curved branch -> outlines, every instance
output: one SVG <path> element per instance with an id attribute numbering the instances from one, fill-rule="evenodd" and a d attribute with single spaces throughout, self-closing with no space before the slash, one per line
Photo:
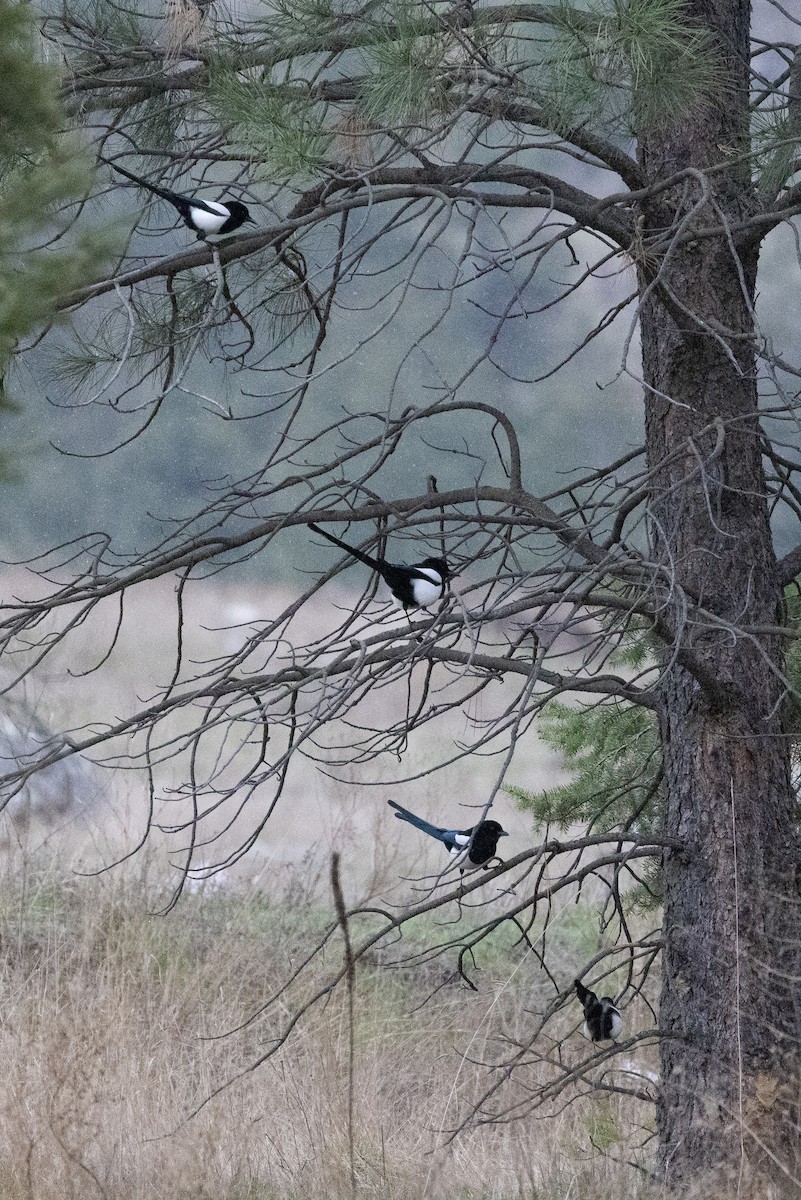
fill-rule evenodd
<path id="1" fill-rule="evenodd" d="M 335 177 L 309 191 L 298 202 L 287 219 L 259 233 L 231 238 L 212 248 L 205 244 L 87 286 L 64 298 L 57 307 L 63 311 L 117 289 L 159 277 L 169 277 L 213 263 L 215 252 L 223 266 L 285 242 L 289 236 L 344 212 L 417 198 L 445 197 L 490 206 L 557 209 L 587 229 L 595 229 L 624 248 L 630 244 L 634 226 L 617 207 L 620 196 L 598 198 L 548 174 L 508 166 L 486 167 L 458 163 L 457 165 L 378 169 L 367 177 Z M 494 183 L 525 190 L 525 194 L 488 193 L 466 190 L 477 183 Z M 358 192 L 334 200 L 336 191 Z"/>

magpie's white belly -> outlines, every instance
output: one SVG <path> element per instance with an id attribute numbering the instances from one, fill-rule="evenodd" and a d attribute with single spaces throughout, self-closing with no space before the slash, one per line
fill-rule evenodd
<path id="1" fill-rule="evenodd" d="M 191 218 L 195 227 L 205 233 L 217 233 L 230 216 L 230 212 L 226 206 L 218 202 L 208 201 L 208 207 L 215 209 L 214 214 L 193 206 L 190 210 Z"/>
<path id="2" fill-rule="evenodd" d="M 453 866 L 457 866 L 465 871 L 475 870 L 477 866 L 468 859 L 468 850 L 469 836 L 462 835 L 458 835 L 458 845 L 453 847 L 450 852 Z"/>
<path id="3" fill-rule="evenodd" d="M 413 578 L 411 585 L 415 604 L 421 607 L 425 607 L 433 603 L 441 598 L 443 590 L 442 577 L 434 570 L 424 569 L 426 578 Z"/>
<path id="4" fill-rule="evenodd" d="M 621 1032 L 623 1023 L 622 1018 L 619 1012 L 616 1009 L 611 1015 L 611 1029 L 610 1040 L 617 1040 Z M 582 1029 L 582 1034 L 588 1040 L 592 1040 L 592 1035 L 590 1030 L 586 1021 L 584 1021 Z"/>

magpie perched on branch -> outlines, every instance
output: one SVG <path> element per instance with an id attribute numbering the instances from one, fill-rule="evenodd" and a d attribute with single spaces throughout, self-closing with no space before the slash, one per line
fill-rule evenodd
<path id="1" fill-rule="evenodd" d="M 616 1040 L 622 1029 L 622 1016 L 611 998 L 607 996 L 599 998 L 595 993 L 583 986 L 579 980 L 574 981 L 578 997 L 583 1006 L 585 1019 L 583 1027 L 583 1035 L 590 1041 Z"/>
<path id="2" fill-rule="evenodd" d="M 500 837 L 508 835 L 498 822 L 493 820 L 483 820 L 473 827 L 463 830 L 454 830 L 437 827 L 412 813 L 395 802 L 387 801 L 394 810 L 396 818 L 406 821 L 427 834 L 442 842 L 450 852 L 454 866 L 458 866 L 462 872 L 473 870 L 487 866 L 496 853 L 497 844 Z"/>
<path id="3" fill-rule="evenodd" d="M 176 208 L 186 225 L 197 234 L 198 239 L 203 240 L 210 235 L 225 235 L 233 232 L 245 223 L 256 224 L 245 204 L 235 200 L 229 200 L 224 203 L 182 195 L 156 185 L 98 154 L 99 159 L 117 172 L 154 194 L 166 200 Z"/>
<path id="4" fill-rule="evenodd" d="M 414 566 L 406 566 L 375 558 L 347 544 L 313 523 L 309 523 L 308 528 L 334 544 L 377 572 L 386 583 L 396 600 L 406 609 L 418 607 L 425 608 L 443 597 L 451 573 L 445 559 L 431 556 Z"/>

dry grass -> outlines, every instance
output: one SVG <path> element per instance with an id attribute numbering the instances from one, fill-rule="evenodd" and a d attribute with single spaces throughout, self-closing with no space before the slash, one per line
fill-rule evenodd
<path id="1" fill-rule="evenodd" d="M 302 761 L 256 849 L 241 866 L 185 897 L 169 917 L 150 916 L 168 896 L 178 841 L 155 834 L 145 850 L 124 867 L 90 879 L 75 872 L 112 861 L 135 840 L 144 820 L 140 787 L 113 777 L 91 813 L 57 826 L 6 824 L 0 871 L 1 1044 L 5 1083 L 0 1100 L 0 1200 L 87 1200 L 95 1195 L 113 1200 L 336 1200 L 352 1196 L 348 1139 L 348 1011 L 344 987 L 313 1009 L 278 1055 L 251 1072 L 298 999 L 341 963 L 341 942 L 334 941 L 307 981 L 239 1033 L 218 1039 L 257 1012 L 308 952 L 332 916 L 327 877 L 330 853 L 340 849 L 346 902 L 374 895 L 384 904 L 405 904 L 414 894 L 410 878 L 436 869 L 438 847 L 390 815 L 384 802 L 390 796 L 435 819 L 459 819 L 459 803 L 482 804 L 497 764 L 474 758 L 430 779 L 396 787 L 380 774 L 333 781 Z M 357 1195 L 378 1200 L 577 1200 L 640 1196 L 638 1175 L 612 1159 L 628 1157 L 629 1121 L 651 1119 L 597 1093 L 549 1119 L 469 1128 L 450 1144 L 444 1135 L 462 1120 L 487 1078 L 486 1065 L 505 1053 L 503 1038 L 524 1039 L 549 996 L 542 970 L 509 935 L 495 940 L 476 965 L 477 993 L 450 979 L 453 959 L 400 970 L 387 967 L 388 952 L 360 964 L 356 975 L 354 1135 Z M 154 585 L 131 604 L 127 625 L 111 664 L 87 683 L 51 669 L 30 684 L 43 719 L 81 721 L 124 712 L 134 697 L 168 676 L 174 640 L 167 585 Z M 242 632 L 201 632 L 229 622 L 256 620 L 283 597 L 210 588 L 196 598 L 194 654 L 202 658 Z M 582 924 L 571 905 L 553 920 L 551 970 L 568 981 L 593 952 L 592 916 Z M 399 770 L 420 769 L 466 731 L 459 716 L 413 746 Z M 531 736 L 514 780 L 536 788 L 554 775 L 554 758 Z M 527 818 L 502 796 L 495 812 L 511 832 L 510 852 L 532 838 Z M 434 917 L 409 931 L 407 944 L 419 950 L 444 933 Z M 109 631 L 94 627 L 85 631 L 87 662 Z M 235 1082 L 190 1116 L 223 1082 L 239 1075 Z M 585 1052 L 579 1037 L 568 1039 L 568 1054 Z M 113 629 L 112 610 L 101 618 Z"/>
<path id="2" fill-rule="evenodd" d="M 144 868 L 88 879 L 60 875 L 54 861 L 18 853 L 10 856 L 0 890 L 3 1008 L 0 1038 L 5 1081 L 0 1109 L 1 1200 L 65 1198 L 259 1200 L 350 1196 L 347 1134 L 347 1008 L 343 989 L 316 1009 L 277 1057 L 230 1086 L 187 1121 L 188 1114 L 220 1084 L 262 1055 L 292 1001 L 230 1038 L 203 1040 L 232 1028 L 256 1011 L 309 947 L 331 914 L 298 884 L 284 895 L 223 891 L 191 894 L 169 918 L 147 915 L 162 896 Z M 465 1111 L 483 1073 L 474 1063 L 493 1059 L 500 1033 L 523 1033 L 538 987 L 535 968 L 510 944 L 484 961 L 478 994 L 451 983 L 423 1003 L 447 972 L 439 962 L 414 971 L 390 971 L 374 963 L 360 966 L 356 982 L 355 1147 L 358 1194 L 383 1200 L 548 1198 L 636 1194 L 636 1180 L 592 1149 L 592 1140 L 614 1141 L 623 1123 L 615 1101 L 589 1099 L 549 1121 L 469 1130 L 447 1148 L 440 1137 Z M 423 942 L 434 932 L 421 927 L 413 936 Z M 338 961 L 338 947 L 316 974 Z"/>

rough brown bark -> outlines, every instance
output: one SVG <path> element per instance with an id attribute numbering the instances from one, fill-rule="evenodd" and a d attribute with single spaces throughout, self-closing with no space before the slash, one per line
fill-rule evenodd
<path id="1" fill-rule="evenodd" d="M 751 639 L 711 625 L 683 624 L 678 604 L 666 618 L 671 630 L 718 682 L 703 688 L 685 667 L 674 665 L 663 682 L 660 714 L 667 789 L 665 833 L 685 839 L 690 851 L 665 857 L 665 908 L 662 1001 L 662 1092 L 658 1112 L 661 1170 L 672 1187 L 714 1195 L 747 1178 L 749 1195 L 766 1195 L 766 1180 L 798 1177 L 798 1152 L 791 1092 L 798 1033 L 789 977 L 799 968 L 795 943 L 795 814 L 780 713 L 782 648 L 774 638 Z M 651 506 L 653 550 L 689 596 L 733 626 L 775 623 L 782 596 L 768 520 L 760 447 L 752 316 L 758 252 L 720 237 L 673 247 L 662 274 L 643 305 L 642 329 L 646 403 L 646 435 L 650 466 L 657 468 Z M 696 121 L 641 138 L 641 163 L 651 180 L 717 164 L 745 148 L 748 131 L 748 37 L 750 10 L 747 0 L 695 0 L 687 5 L 688 19 L 713 31 L 724 63 L 722 101 Z M 753 199 L 746 165 L 704 177 L 710 196 L 691 220 L 708 225 L 720 213 L 733 222 L 749 214 Z M 703 197 L 701 178 L 690 174 L 643 213 L 646 235 L 675 226 Z"/>

